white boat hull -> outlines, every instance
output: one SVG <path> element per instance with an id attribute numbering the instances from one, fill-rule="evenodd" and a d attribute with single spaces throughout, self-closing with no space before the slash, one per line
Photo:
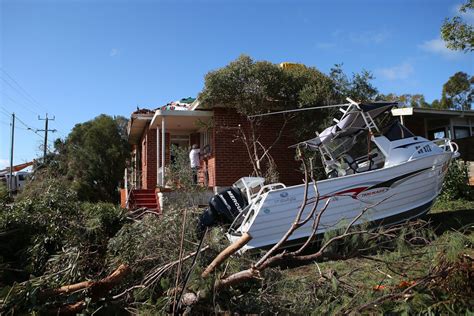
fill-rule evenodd
<path id="1" fill-rule="evenodd" d="M 367 207 L 371 207 L 355 224 L 360 224 L 366 222 L 379 222 L 387 224 L 404 221 L 427 213 L 441 190 L 443 182 L 448 166 L 453 154 L 450 151 L 413 160 L 390 167 L 347 176 L 343 177 L 318 181 L 317 186 L 320 194 L 316 214 L 322 209 L 327 200 L 331 199 L 330 204 L 322 216 L 317 234 L 343 227 L 350 222 Z M 304 198 L 304 184 L 270 191 L 262 195 L 260 199 L 254 201 L 246 218 L 240 226 L 226 235 L 232 242 L 239 238 L 242 233 L 249 233 L 253 238 L 242 250 L 254 248 L 259 248 L 276 244 L 288 230 L 295 219 Z M 295 231 L 288 241 L 305 240 L 311 233 L 313 221 L 311 219 L 307 224 Z M 308 215 L 317 199 L 312 183 L 308 189 L 308 203 L 304 210 L 302 218 Z"/>

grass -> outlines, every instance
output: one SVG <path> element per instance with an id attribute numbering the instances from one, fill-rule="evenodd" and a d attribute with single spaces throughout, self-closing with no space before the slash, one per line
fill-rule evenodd
<path id="1" fill-rule="evenodd" d="M 471 201 L 460 199 L 459 200 L 445 201 L 438 200 L 433 206 L 431 212 L 429 213 L 436 213 L 450 211 L 469 210 L 474 211 L 474 201 Z"/>

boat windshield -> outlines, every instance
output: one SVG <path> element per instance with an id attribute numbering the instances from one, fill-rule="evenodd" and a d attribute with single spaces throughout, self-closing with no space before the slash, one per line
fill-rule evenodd
<path id="1" fill-rule="evenodd" d="M 393 141 L 406 138 L 410 138 L 415 136 L 412 132 L 402 125 L 401 125 L 399 121 L 397 120 L 387 127 L 383 133 L 383 134 L 388 140 Z"/>
<path id="2" fill-rule="evenodd" d="M 384 164 L 385 158 L 376 145 L 372 140 L 368 131 L 362 131 L 355 136 L 339 137 L 335 138 L 326 144 L 320 147 L 321 153 L 326 161 L 326 172 L 330 178 L 342 176 L 381 168 Z"/>

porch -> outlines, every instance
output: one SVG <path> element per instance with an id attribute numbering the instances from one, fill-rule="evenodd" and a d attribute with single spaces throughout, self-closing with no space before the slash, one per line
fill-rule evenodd
<path id="1" fill-rule="evenodd" d="M 189 152 L 191 145 L 197 144 L 203 153 L 208 153 L 207 157 L 211 155 L 212 130 L 210 126 L 213 115 L 213 111 L 160 109 L 139 117 L 133 115 L 129 128 L 129 141 L 132 146 L 130 165 L 125 171 L 124 184 L 125 189 L 122 195 L 123 207 L 145 207 L 155 209 L 159 211 L 164 199 L 164 195 L 169 194 L 169 187 L 173 186 L 168 177 L 169 168 L 174 162 L 174 157 L 170 147 L 175 146 Z M 211 184 L 207 181 L 202 181 L 206 186 Z M 141 200 L 145 201 L 147 205 L 142 205 Z"/>

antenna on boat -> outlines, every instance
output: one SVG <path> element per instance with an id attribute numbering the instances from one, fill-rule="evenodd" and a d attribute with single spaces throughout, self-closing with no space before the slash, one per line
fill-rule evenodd
<path id="1" fill-rule="evenodd" d="M 329 108 L 335 108 L 340 107 L 338 108 L 346 107 L 352 105 L 356 105 L 360 104 L 356 102 L 349 98 L 345 98 L 350 103 L 332 105 L 320 106 L 304 108 L 287 110 L 258 114 L 248 116 L 248 118 L 251 118 L 265 116 L 280 114 L 296 112 L 312 110 L 324 109 Z"/>
<path id="2" fill-rule="evenodd" d="M 306 111 L 311 110 L 324 109 L 328 108 L 345 107 L 346 107 L 352 104 L 350 103 L 346 104 L 330 105 L 324 106 L 320 106 L 305 108 L 288 110 L 273 112 L 265 113 L 261 114 L 257 114 L 248 116 L 248 118 L 251 118 L 265 116 L 280 114 L 295 112 Z"/>

